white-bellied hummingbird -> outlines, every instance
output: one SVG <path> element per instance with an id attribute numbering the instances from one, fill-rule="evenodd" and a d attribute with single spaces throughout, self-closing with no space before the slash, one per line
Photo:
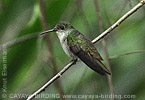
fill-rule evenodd
<path id="1" fill-rule="evenodd" d="M 106 75 L 106 73 L 110 75 L 111 74 L 110 72 L 104 65 L 101 61 L 103 60 L 99 53 L 93 44 L 88 38 L 73 27 L 69 22 L 61 21 L 60 22 L 56 24 L 56 25 L 53 29 L 45 31 L 39 34 L 42 34 L 40 35 L 45 34 L 51 32 L 56 32 L 62 46 L 62 47 L 66 54 L 72 58 L 72 60 L 77 60 L 77 58 L 81 59 L 86 65 L 96 72 L 97 72 L 102 75 Z"/>

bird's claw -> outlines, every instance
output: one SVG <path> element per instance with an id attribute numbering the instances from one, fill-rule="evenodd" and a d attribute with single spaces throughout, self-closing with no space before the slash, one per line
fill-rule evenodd
<path id="1" fill-rule="evenodd" d="M 74 63 L 75 65 L 78 59 L 72 59 L 71 62 L 73 61 Z"/>

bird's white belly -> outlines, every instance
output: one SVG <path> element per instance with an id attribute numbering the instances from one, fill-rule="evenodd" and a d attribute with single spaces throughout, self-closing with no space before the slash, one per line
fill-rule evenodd
<path id="1" fill-rule="evenodd" d="M 67 43 L 67 39 L 66 39 L 62 41 L 60 41 L 63 49 L 66 54 L 70 57 L 75 59 L 76 57 L 70 50 L 68 44 Z"/>
<path id="2" fill-rule="evenodd" d="M 78 58 L 71 52 L 67 43 L 67 38 L 68 34 L 62 31 L 57 32 L 59 31 L 55 32 L 57 33 L 58 37 L 60 40 L 60 42 L 64 51 L 67 55 L 73 59 L 74 59 Z M 68 32 L 70 31 L 65 31 Z"/>

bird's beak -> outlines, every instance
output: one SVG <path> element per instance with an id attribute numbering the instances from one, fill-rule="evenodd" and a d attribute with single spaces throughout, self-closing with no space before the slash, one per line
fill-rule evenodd
<path id="1" fill-rule="evenodd" d="M 56 32 L 57 31 L 56 28 L 52 28 L 54 29 L 47 30 L 43 32 L 40 33 L 40 35 L 41 35 L 51 32 Z"/>

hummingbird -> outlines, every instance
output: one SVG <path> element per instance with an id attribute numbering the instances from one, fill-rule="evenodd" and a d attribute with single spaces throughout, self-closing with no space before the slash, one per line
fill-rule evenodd
<path id="1" fill-rule="evenodd" d="M 90 40 L 84 35 L 74 28 L 69 22 L 61 21 L 59 22 L 58 22 L 54 28 L 43 32 L 39 34 L 41 35 L 51 32 L 56 32 L 57 35 L 60 41 L 62 47 L 64 51 L 68 56 L 72 58 L 72 60 L 77 60 L 78 58 L 82 61 L 90 68 L 96 72 L 102 75 L 107 75 L 107 74 L 111 75 L 110 71 L 109 71 L 101 61 L 103 60 L 99 53 L 91 41 L 92 40 Z"/>

